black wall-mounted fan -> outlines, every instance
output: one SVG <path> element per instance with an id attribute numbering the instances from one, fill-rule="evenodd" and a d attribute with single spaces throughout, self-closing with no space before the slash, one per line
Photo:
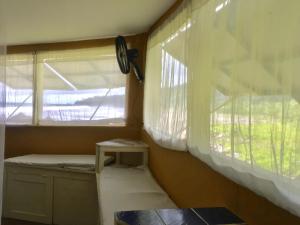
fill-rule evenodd
<path id="1" fill-rule="evenodd" d="M 130 72 L 130 65 L 134 66 L 133 67 L 134 72 L 137 78 L 140 82 L 143 82 L 144 78 L 144 77 L 138 65 L 135 60 L 138 56 L 138 50 L 136 49 L 127 49 L 127 45 L 124 37 L 120 36 L 118 36 L 115 41 L 116 47 L 116 53 L 117 59 L 120 69 L 122 73 L 127 74 Z"/>

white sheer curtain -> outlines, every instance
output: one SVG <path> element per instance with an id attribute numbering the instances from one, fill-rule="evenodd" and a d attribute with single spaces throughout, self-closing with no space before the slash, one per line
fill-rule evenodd
<path id="1" fill-rule="evenodd" d="M 29 53 L 25 54 L 10 54 L 6 56 L 6 114 L 6 124 L 32 124 L 33 120 L 33 100 L 34 98 L 33 93 L 34 83 L 33 85 L 34 76 L 33 75 L 34 67 L 33 63 L 34 57 L 33 53 Z"/>
<path id="2" fill-rule="evenodd" d="M 187 130 L 186 138 L 177 140 L 176 135 L 170 134 L 171 140 L 165 139 L 165 144 L 177 149 L 176 141 L 187 142 L 188 149 L 191 153 L 207 163 L 211 167 L 293 213 L 300 216 L 300 75 L 300 44 L 299 40 L 300 34 L 298 27 L 300 20 L 300 1 L 294 0 L 286 2 L 278 0 L 253 0 L 249 1 L 231 0 L 212 0 L 206 1 L 194 0 L 185 2 L 184 6 L 189 14 L 183 25 L 190 20 L 191 25 L 186 34 L 184 60 L 188 72 L 182 78 L 187 77 L 187 82 L 185 99 L 177 99 L 176 105 L 186 105 Z M 164 63 L 150 64 L 159 53 L 155 55 L 148 55 L 147 62 L 145 104 L 145 127 L 158 143 L 162 143 L 160 138 L 152 133 L 154 128 L 158 134 L 168 131 L 162 124 L 157 122 L 159 117 L 150 116 L 151 112 L 147 112 L 151 107 L 156 108 L 167 95 L 161 96 L 161 87 L 157 85 L 163 78 L 159 68 Z M 150 93 L 160 93 L 156 99 L 148 97 Z M 167 23 L 177 19 L 177 11 Z M 176 120 L 171 120 L 170 124 L 176 124 Z M 148 66 L 157 67 L 150 70 Z M 152 77 L 156 77 L 156 85 Z M 160 29 L 164 30 L 164 24 Z M 172 37 L 171 31 L 168 37 Z"/>
<path id="3" fill-rule="evenodd" d="M 189 115 L 190 127 L 188 145 L 191 152 L 208 163 L 214 168 L 239 183 L 244 185 L 294 213 L 300 216 L 300 99 L 299 34 L 297 27 L 300 21 L 300 16 L 298 12 L 300 8 L 300 1 L 292 0 L 287 3 L 279 0 L 263 0 L 241 1 L 233 0 L 219 1 L 213 0 L 200 7 L 193 7 L 190 46 L 190 75 L 189 89 L 191 100 L 188 111 Z"/>
<path id="4" fill-rule="evenodd" d="M 188 19 L 188 8 L 184 5 L 177 10 L 176 17 L 173 17 L 152 34 L 148 43 L 147 56 L 145 90 L 144 120 L 145 128 L 161 145 L 178 150 L 186 150 L 186 143 L 187 103 L 186 99 L 187 91 L 187 68 L 185 58 L 187 31 L 190 27 L 190 23 Z"/>
<path id="5" fill-rule="evenodd" d="M 121 73 L 117 64 L 115 53 L 115 49 L 112 45 L 108 46 L 80 49 L 17 54 L 8 54 L 6 58 L 6 72 L 7 76 L 6 83 L 6 120 L 8 124 L 61 125 L 124 125 L 126 118 L 126 83 L 127 77 Z"/>

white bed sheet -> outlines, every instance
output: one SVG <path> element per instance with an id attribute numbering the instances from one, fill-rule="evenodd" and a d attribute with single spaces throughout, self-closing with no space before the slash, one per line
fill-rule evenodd
<path id="1" fill-rule="evenodd" d="M 102 225 L 114 225 L 114 212 L 128 210 L 143 210 L 157 208 L 176 208 L 176 206 L 166 193 L 162 189 L 156 182 L 148 169 L 142 168 L 131 168 L 109 167 L 105 166 L 97 180 L 98 191 L 100 191 L 99 198 L 100 214 Z"/>

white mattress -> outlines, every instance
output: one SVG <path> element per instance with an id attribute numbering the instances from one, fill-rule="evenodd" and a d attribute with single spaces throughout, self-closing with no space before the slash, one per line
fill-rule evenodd
<path id="1" fill-rule="evenodd" d="M 105 166 L 97 180 L 98 190 L 99 191 L 100 211 L 102 225 L 114 225 L 114 212 L 128 210 L 141 210 L 157 208 L 176 208 L 176 206 L 169 197 L 156 182 L 148 169 L 138 168 L 129 168 L 107 167 Z"/>
<path id="2" fill-rule="evenodd" d="M 81 170 L 95 170 L 95 155 L 53 155 L 35 154 L 31 154 L 29 155 L 28 155 L 16 157 L 5 159 L 5 164 L 13 164 L 29 166 L 35 167 L 54 168 L 78 169 Z M 111 158 L 112 157 L 107 157 L 106 161 L 108 162 Z"/>

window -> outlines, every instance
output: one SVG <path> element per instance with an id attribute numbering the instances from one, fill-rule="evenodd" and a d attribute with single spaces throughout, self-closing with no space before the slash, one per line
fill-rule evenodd
<path id="1" fill-rule="evenodd" d="M 179 9 L 163 24 L 151 34 L 148 44 L 144 107 L 144 127 L 157 143 L 175 150 L 187 150 L 217 171 L 272 201 L 282 207 L 299 216 L 300 212 L 300 82 L 299 32 L 297 28 L 300 15 L 297 10 L 300 6 L 300 0 L 291 0 L 288 5 L 282 1 L 263 1 L 213 0 L 207 1 L 196 0 L 184 2 Z M 185 128 L 185 135 L 177 135 L 181 127 Z M 177 85 L 176 80 L 183 80 L 187 85 Z M 182 36 L 181 31 L 185 32 L 184 39 L 177 42 Z M 188 14 L 183 16 L 184 10 Z"/>
<path id="2" fill-rule="evenodd" d="M 7 97 L 8 101 L 7 124 L 70 125 L 125 125 L 126 76 L 120 74 L 115 55 L 115 50 L 113 46 L 106 47 L 58 51 L 39 52 L 35 55 L 11 55 L 10 59 L 12 66 L 7 66 Z"/>

